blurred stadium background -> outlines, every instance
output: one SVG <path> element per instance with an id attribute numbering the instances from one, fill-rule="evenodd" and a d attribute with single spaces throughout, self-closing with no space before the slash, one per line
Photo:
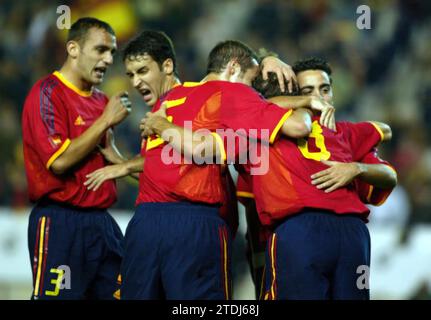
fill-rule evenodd
<path id="1" fill-rule="evenodd" d="M 65 32 L 56 28 L 57 6 L 66 4 L 71 8 L 72 22 L 82 16 L 94 16 L 109 22 L 116 31 L 120 49 L 131 36 L 144 29 L 157 29 L 165 31 L 173 40 L 177 51 L 180 75 L 183 80 L 199 80 L 205 73 L 207 53 L 218 41 L 230 38 L 242 40 L 256 49 L 263 47 L 276 52 L 289 64 L 298 59 L 314 55 L 326 58 L 333 66 L 334 92 L 338 119 L 384 121 L 391 125 L 394 135 L 392 141 L 380 148 L 381 156 L 394 164 L 398 171 L 399 185 L 385 204 L 373 209 L 369 227 L 372 239 L 371 293 L 373 299 L 431 299 L 431 144 L 429 138 L 431 130 L 431 10 L 431 2 L 423 0 L 382 0 L 378 1 L 304 0 L 137 0 L 123 1 L 117 0 L 47 1 L 2 0 L 0 6 L 0 272 L 0 299 L 28 299 L 31 294 L 31 274 L 27 246 L 27 217 L 31 206 L 27 199 L 21 142 L 20 118 L 26 94 L 36 80 L 60 67 L 65 57 L 64 42 Z M 118 128 L 117 144 L 129 157 L 139 152 L 138 122 L 148 109 L 129 85 L 119 54 L 114 65 L 108 72 L 102 89 L 110 95 L 122 89 L 128 89 L 134 104 L 133 113 Z M 234 297 L 238 299 L 253 299 L 253 290 L 245 258 L 245 228 L 242 216 L 240 231 L 235 241 L 234 256 Z M 112 212 L 123 230 L 131 216 L 138 185 L 129 179 L 118 181 L 119 200 Z M 366 3 L 371 9 L 371 30 L 360 30 L 356 27 L 357 7 Z"/>

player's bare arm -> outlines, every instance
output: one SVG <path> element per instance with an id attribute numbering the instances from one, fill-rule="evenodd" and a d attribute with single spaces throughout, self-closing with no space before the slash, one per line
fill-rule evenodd
<path id="1" fill-rule="evenodd" d="M 153 134 L 157 134 L 164 140 L 171 144 L 174 149 L 187 157 L 193 158 L 196 157 L 202 158 L 221 159 L 221 150 L 215 138 L 211 135 L 197 135 L 190 130 L 172 123 L 166 119 L 166 106 L 163 104 L 159 110 L 153 113 L 149 112 L 147 113 L 145 118 L 141 120 L 140 128 L 142 136 L 147 136 Z M 210 151 L 210 154 L 205 154 L 205 151 Z M 187 139 L 187 137 L 191 137 L 193 139 Z"/>
<path id="2" fill-rule="evenodd" d="M 96 191 L 104 182 L 108 180 L 121 178 L 129 175 L 139 180 L 139 173 L 143 171 L 144 159 L 142 156 L 139 155 L 134 158 L 130 160 L 125 161 L 119 164 L 110 165 L 97 170 L 87 175 L 86 176 L 87 180 L 83 183 L 89 190 Z"/>
<path id="3" fill-rule="evenodd" d="M 382 135 L 382 141 L 387 141 L 391 140 L 392 136 L 392 131 L 390 126 L 382 122 L 370 121 L 379 131 Z"/>
<path id="4" fill-rule="evenodd" d="M 312 128 L 312 119 L 311 121 L 312 112 L 308 109 L 304 108 L 300 108 L 292 111 L 292 113 L 286 120 L 283 124 L 281 129 L 281 133 L 288 137 L 293 138 L 303 138 L 308 137 L 311 132 Z"/>
<path id="5" fill-rule="evenodd" d="M 122 155 L 116 146 L 113 131 L 112 129 L 108 129 L 107 134 L 106 145 L 103 149 L 99 144 L 99 151 L 102 153 L 106 160 L 112 164 L 123 164 L 126 166 L 131 167 L 129 175 L 133 178 L 139 180 L 139 174 L 143 169 L 143 159 L 137 160 L 142 157 L 139 153 L 133 159 L 129 159 Z M 139 163 L 142 163 L 142 167 L 139 166 Z"/>
<path id="6" fill-rule="evenodd" d="M 376 187 L 387 189 L 393 188 L 397 183 L 397 174 L 391 167 L 385 164 L 368 164 L 356 162 L 348 163 L 333 161 L 321 161 L 325 164 L 329 166 L 329 168 L 312 175 L 312 184 L 316 186 L 319 189 L 325 190 L 325 192 L 330 192 L 350 184 L 354 179 L 358 178 Z"/>
<path id="7" fill-rule="evenodd" d="M 318 97 L 314 96 L 279 96 L 270 98 L 268 100 L 277 105 L 283 108 L 294 109 L 303 108 L 307 108 L 311 109 L 315 113 L 321 115 L 319 121 L 321 125 L 326 127 L 332 130 L 336 131 L 335 118 L 335 109 L 333 105 L 322 99 Z"/>
<path id="8" fill-rule="evenodd" d="M 119 123 L 126 118 L 130 111 L 130 102 L 126 99 L 127 93 L 123 92 L 112 97 L 106 106 L 103 113 L 83 134 L 76 138 L 71 140 L 71 142 L 67 149 L 53 162 L 50 168 L 55 174 L 62 174 L 82 160 L 91 152 L 96 148 L 107 129 Z"/>
<path id="9" fill-rule="evenodd" d="M 124 162 L 128 160 L 127 158 L 123 156 L 116 146 L 115 141 L 113 130 L 111 128 L 107 130 L 106 135 L 106 139 L 105 146 L 98 145 L 99 150 L 108 162 L 109 162 L 113 164 L 119 164 Z"/>
<path id="10" fill-rule="evenodd" d="M 383 164 L 368 164 L 356 162 L 346 163 L 334 161 L 322 161 L 329 166 L 329 168 L 312 175 L 312 184 L 316 186 L 318 189 L 322 189 L 326 192 L 330 192 L 350 184 L 356 177 L 376 187 L 379 187 L 385 189 L 393 188 L 397 183 L 397 174 L 390 166 Z M 387 141 L 391 139 L 392 133 L 390 126 L 384 123 L 372 121 L 371 123 L 377 128 L 382 135 L 382 141 Z"/>

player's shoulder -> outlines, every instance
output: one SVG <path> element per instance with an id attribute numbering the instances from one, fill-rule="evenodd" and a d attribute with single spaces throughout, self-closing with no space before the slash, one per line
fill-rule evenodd
<path id="1" fill-rule="evenodd" d="M 216 86 L 220 88 L 229 89 L 236 89 L 242 91 L 254 91 L 252 87 L 249 86 L 242 83 L 237 82 L 233 82 L 220 80 L 213 80 L 215 81 L 210 81 L 207 83 Z"/>
<path id="2" fill-rule="evenodd" d="M 355 124 L 354 122 L 348 121 L 336 121 L 336 125 L 337 131 L 346 131 L 353 127 Z"/>
<path id="3" fill-rule="evenodd" d="M 346 131 L 351 130 L 357 128 L 367 127 L 372 126 L 372 123 L 368 121 L 355 122 L 347 121 L 337 121 L 336 123 L 337 129 L 346 130 Z"/>
<path id="4" fill-rule="evenodd" d="M 106 101 L 109 100 L 108 95 L 107 97 L 106 93 L 101 90 L 97 88 L 94 88 L 92 94 L 95 99 L 100 100 Z"/>
<path id="5" fill-rule="evenodd" d="M 246 97 L 251 98 L 251 97 L 256 98 L 260 98 L 260 96 L 252 87 L 242 83 L 233 82 L 225 81 L 209 81 L 208 83 L 213 86 L 217 88 L 221 91 L 223 95 L 231 95 L 238 98 Z"/>
<path id="6" fill-rule="evenodd" d="M 58 91 L 60 88 L 60 81 L 55 75 L 51 73 L 41 78 L 33 85 L 32 90 L 38 91 L 51 92 Z"/>
<path id="7" fill-rule="evenodd" d="M 185 82 L 174 86 L 168 93 L 168 96 L 172 97 L 179 96 L 183 96 L 188 94 L 192 91 L 193 91 L 195 87 L 196 87 L 201 83 L 189 82 Z"/>
<path id="8" fill-rule="evenodd" d="M 219 89 L 212 85 L 207 82 L 185 82 L 180 85 L 176 86 L 167 93 L 166 99 L 173 100 L 185 97 L 196 96 L 202 97 L 212 93 Z"/>
<path id="9" fill-rule="evenodd" d="M 52 109 L 53 104 L 57 105 L 58 104 L 52 101 L 62 101 L 60 94 L 59 96 L 60 87 L 60 83 L 58 79 L 52 74 L 48 74 L 36 81 L 31 88 L 28 93 L 24 103 L 23 114 L 32 114 L 42 112 L 47 112 Z"/>
<path id="10" fill-rule="evenodd" d="M 59 79 L 52 74 L 48 74 L 35 82 L 29 91 L 26 98 L 26 102 L 36 102 L 41 103 L 51 101 L 53 97 L 56 97 L 62 89 L 60 83 Z"/>

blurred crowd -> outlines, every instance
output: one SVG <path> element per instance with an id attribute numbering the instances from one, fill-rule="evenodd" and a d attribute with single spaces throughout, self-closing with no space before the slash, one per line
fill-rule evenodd
<path id="1" fill-rule="evenodd" d="M 256 49 L 263 47 L 279 54 L 280 58 L 291 64 L 298 59 L 317 55 L 328 60 L 333 67 L 334 93 L 338 120 L 371 120 L 384 121 L 392 126 L 393 140 L 380 148 L 380 155 L 391 162 L 398 171 L 399 185 L 385 207 L 374 214 L 376 223 L 396 223 L 406 227 L 416 223 L 431 222 L 431 142 L 427 138 L 431 132 L 431 41 L 431 2 L 418 0 L 404 1 L 389 0 L 385 1 L 297 0 L 288 1 L 280 0 L 144 0 L 30 1 L 2 0 L 0 7 L 0 129 L 0 205 L 18 208 L 28 206 L 21 142 L 21 130 L 20 119 L 25 97 L 34 82 L 41 77 L 60 68 L 66 56 L 64 43 L 66 31 L 57 29 L 57 7 L 64 4 L 70 7 L 73 21 L 82 16 L 95 16 L 110 23 L 116 31 L 120 50 L 133 35 L 144 29 L 164 30 L 173 40 L 177 52 L 180 78 L 184 80 L 198 81 L 205 73 L 207 54 L 217 42 L 226 39 L 239 39 Z M 128 157 L 138 153 L 140 145 L 138 123 L 147 108 L 130 86 L 125 76 L 120 53 L 116 58 L 115 64 L 108 72 L 102 88 L 109 95 L 124 89 L 129 90 L 133 101 L 133 111 L 130 117 L 117 128 L 117 143 Z M 119 200 L 115 208 L 132 209 L 137 192 L 137 183 L 130 179 L 118 181 Z M 358 30 L 356 23 L 358 17 L 357 6 L 367 4 L 371 10 L 371 29 Z"/>

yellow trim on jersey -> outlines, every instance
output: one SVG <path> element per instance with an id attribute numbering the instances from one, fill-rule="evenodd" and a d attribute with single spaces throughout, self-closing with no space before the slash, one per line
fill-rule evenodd
<path id="1" fill-rule="evenodd" d="M 114 298 L 118 300 L 121 300 L 121 293 L 120 289 L 119 289 L 115 291 L 113 295 Z"/>
<path id="2" fill-rule="evenodd" d="M 66 86 L 79 95 L 85 97 L 89 97 L 92 95 L 92 91 L 86 91 L 82 90 L 77 87 L 72 83 L 65 78 L 59 71 L 56 71 L 52 73 Z"/>
<path id="3" fill-rule="evenodd" d="M 237 191 L 236 194 L 239 197 L 248 198 L 252 198 L 254 199 L 255 197 L 253 193 L 249 192 L 241 191 Z"/>
<path id="4" fill-rule="evenodd" d="M 292 111 L 293 110 L 288 110 L 283 116 L 278 123 L 271 135 L 270 138 L 269 142 L 272 144 L 274 142 L 277 135 L 282 126 L 288 117 L 291 115 Z"/>
<path id="5" fill-rule="evenodd" d="M 150 135 L 147 139 L 146 147 L 146 151 L 157 147 L 165 142 L 161 137 L 157 135 L 157 138 L 152 139 Z M 167 116 L 166 118 L 168 122 L 172 123 L 173 121 L 173 117 L 171 116 Z"/>
<path id="6" fill-rule="evenodd" d="M 71 140 L 70 139 L 66 139 L 62 146 L 51 156 L 46 165 L 46 168 L 49 170 L 50 167 L 55 160 L 67 149 L 71 142 Z"/>
<path id="7" fill-rule="evenodd" d="M 167 108 L 170 108 L 178 106 L 185 103 L 187 97 L 184 97 L 179 99 L 173 100 L 167 100 L 163 103 L 165 104 Z"/>
<path id="8" fill-rule="evenodd" d="M 44 216 L 42 217 L 41 226 L 39 232 L 40 232 L 39 239 L 39 252 L 38 265 L 35 284 L 34 295 L 37 296 L 39 295 L 39 291 L 41 272 L 43 256 L 44 240 L 45 227 L 46 217 Z"/>
<path id="9" fill-rule="evenodd" d="M 227 157 L 222 138 L 215 132 L 211 132 L 211 134 L 214 138 L 215 136 L 216 141 L 219 146 L 222 159 L 222 162 L 225 163 L 226 163 Z"/>
<path id="10" fill-rule="evenodd" d="M 207 81 L 202 81 L 204 82 L 184 82 L 183 87 L 196 87 L 204 84 Z"/>
<path id="11" fill-rule="evenodd" d="M 384 139 L 384 134 L 382 130 L 374 123 L 370 121 L 369 123 L 371 123 L 375 128 L 378 132 L 380 134 L 381 140 L 382 142 Z"/>
<path id="12" fill-rule="evenodd" d="M 372 193 L 374 189 L 374 186 L 370 184 L 369 186 L 369 190 L 367 196 L 367 202 L 371 203 L 371 199 Z"/>
<path id="13" fill-rule="evenodd" d="M 276 281 L 275 259 L 274 249 L 276 238 L 276 234 L 274 234 L 272 239 L 271 250 L 271 263 L 272 275 L 271 294 L 271 300 L 275 300 L 275 291 L 274 289 Z"/>

